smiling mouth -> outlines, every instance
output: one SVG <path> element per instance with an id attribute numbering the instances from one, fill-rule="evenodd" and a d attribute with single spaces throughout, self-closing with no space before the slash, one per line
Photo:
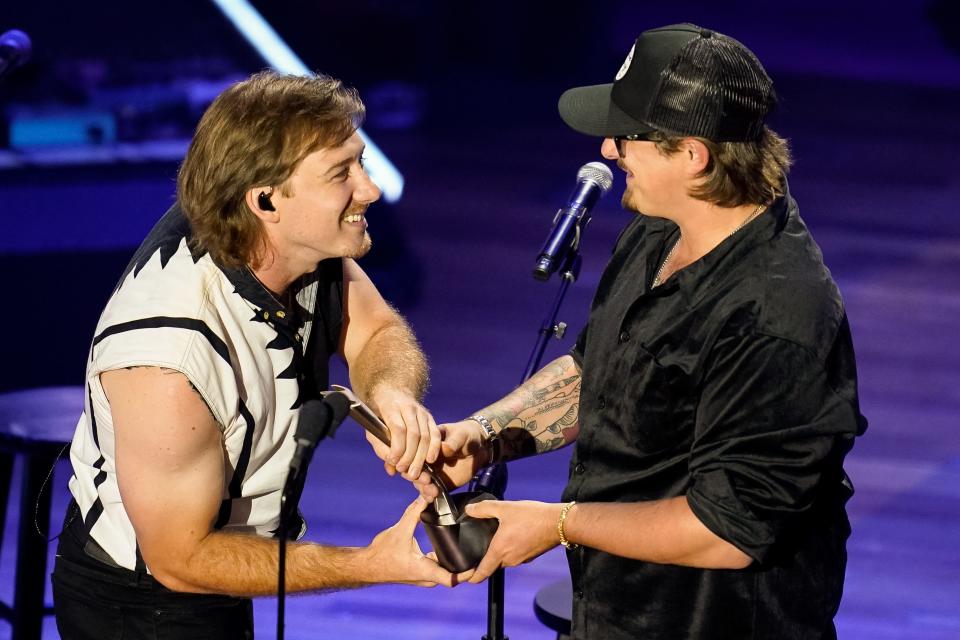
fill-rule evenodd
<path id="1" fill-rule="evenodd" d="M 353 214 L 345 216 L 342 219 L 343 222 L 348 223 L 357 223 L 363 221 L 365 217 L 365 214 L 360 213 L 356 214 Z"/>

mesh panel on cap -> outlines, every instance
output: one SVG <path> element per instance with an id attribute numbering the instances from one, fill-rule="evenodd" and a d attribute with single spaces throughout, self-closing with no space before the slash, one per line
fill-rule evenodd
<path id="1" fill-rule="evenodd" d="M 652 125 L 667 133 L 699 136 L 716 141 L 755 140 L 762 131 L 764 119 L 774 104 L 772 83 L 755 56 L 736 40 L 715 32 L 709 37 L 695 38 L 686 45 L 681 53 L 662 73 L 659 93 L 651 107 L 649 118 Z"/>

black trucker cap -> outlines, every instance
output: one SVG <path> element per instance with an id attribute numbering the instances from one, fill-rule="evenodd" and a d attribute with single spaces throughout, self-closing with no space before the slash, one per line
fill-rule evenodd
<path id="1" fill-rule="evenodd" d="M 674 135 L 703 137 L 718 142 L 756 140 L 762 131 L 765 118 L 775 105 L 776 99 L 771 80 L 754 54 L 738 41 L 722 34 L 690 24 L 676 24 L 643 32 L 635 42 L 613 83 L 574 88 L 561 95 L 558 106 L 561 117 L 572 128 L 584 134 L 606 137 L 648 133 L 655 130 Z"/>

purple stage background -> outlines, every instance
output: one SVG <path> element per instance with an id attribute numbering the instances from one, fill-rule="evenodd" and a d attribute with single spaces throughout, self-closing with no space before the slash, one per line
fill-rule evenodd
<path id="1" fill-rule="evenodd" d="M 357 84 L 370 109 L 366 129 L 407 178 L 404 198 L 395 205 L 376 205 L 368 214 L 375 251 L 362 263 L 412 323 L 431 361 L 434 380 L 426 403 L 440 421 L 458 419 L 511 389 L 518 382 L 556 283 L 537 283 L 528 275 L 555 210 L 569 194 L 580 165 L 599 159 L 599 142 L 568 131 L 555 113 L 556 98 L 567 87 L 611 79 L 637 34 L 643 29 L 686 19 L 743 40 L 766 63 L 783 101 L 771 124 L 790 139 L 797 159 L 790 186 L 846 299 L 858 357 L 862 408 L 871 426 L 847 459 L 857 493 L 848 506 L 853 524 L 845 596 L 836 622 L 842 639 L 960 639 L 960 440 L 955 435 L 960 407 L 960 350 L 955 346 L 960 308 L 960 184 L 955 159 L 960 137 L 960 15 L 953 2 L 896 2 L 685 3 L 667 7 L 633 3 L 490 3 L 456 8 L 440 2 L 389 3 L 367 0 L 333 8 L 286 0 L 255 3 L 311 66 Z M 19 27 L 34 36 L 35 61 L 0 84 L 4 122 L 46 110 L 125 104 L 116 141 L 132 144 L 140 155 L 107 162 L 110 142 L 77 147 L 61 163 L 21 163 L 22 151 L 0 148 L 0 261 L 13 313 L 6 314 L 0 390 L 82 382 L 84 357 L 100 307 L 139 240 L 172 200 L 177 155 L 197 118 L 197 94 L 263 66 L 211 4 L 176 0 L 156 8 L 109 1 L 92 8 L 43 1 L 0 8 L 0 32 Z M 478 638 L 485 630 L 486 586 L 465 585 L 452 590 L 387 587 L 290 598 L 287 638 Z M 320 444 L 303 502 L 311 540 L 361 546 L 396 519 L 415 494 L 403 480 L 386 477 L 355 424 L 346 423 L 334 440 Z M 630 216 L 618 208 L 623 176 L 614 166 L 614 192 L 599 204 L 585 240 L 583 272 L 563 307 L 569 336 L 551 344 L 547 359 L 566 351 L 580 327 L 613 241 Z M 514 640 L 554 638 L 534 617 L 532 601 L 539 587 L 566 576 L 565 559 L 556 550 L 507 574 L 506 633 Z M 511 464 L 510 498 L 557 501 L 565 481 L 569 450 Z M 11 599 L 16 513 L 5 524 L 0 570 L 0 599 Z M 256 603 L 258 638 L 274 637 L 275 600 Z M 63 513 L 69 468 L 60 463 L 54 478 L 54 521 Z M 332 380 L 346 383 L 345 371 L 336 363 Z M 59 637 L 50 618 L 43 638 Z"/>

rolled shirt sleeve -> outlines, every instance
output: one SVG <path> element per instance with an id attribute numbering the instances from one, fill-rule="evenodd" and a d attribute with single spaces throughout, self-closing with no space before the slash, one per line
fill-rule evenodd
<path id="1" fill-rule="evenodd" d="M 695 421 L 695 434 L 690 457 L 691 484 L 687 496 L 691 509 L 707 528 L 759 562 L 765 561 L 796 517 L 811 509 L 824 483 L 841 482 L 836 473 L 860 422 L 855 400 L 845 397 L 844 388 L 834 389 L 828 366 L 842 345 L 836 345 L 824 362 L 814 352 L 786 339 L 760 334 L 749 334 L 720 339 L 711 354 Z"/>

